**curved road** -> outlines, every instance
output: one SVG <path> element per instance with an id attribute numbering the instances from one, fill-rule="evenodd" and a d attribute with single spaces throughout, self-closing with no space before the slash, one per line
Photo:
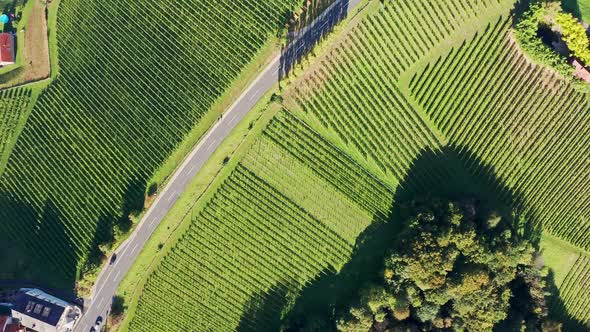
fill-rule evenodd
<path id="1" fill-rule="evenodd" d="M 224 114 L 221 120 L 212 127 L 196 146 L 178 169 L 144 216 L 129 238 L 116 250 L 117 258 L 113 265 L 106 265 L 101 272 L 93 289 L 92 296 L 85 304 L 84 315 L 74 331 L 79 332 L 88 332 L 98 316 L 106 317 L 111 304 L 112 298 L 115 294 L 119 284 L 135 260 L 141 250 L 153 232 L 189 184 L 216 149 L 232 130 L 263 96 L 276 84 L 280 74 L 285 71 L 285 63 L 291 63 L 294 59 L 299 58 L 312 48 L 325 32 L 329 31 L 337 22 L 348 14 L 364 0 L 338 0 L 329 7 L 309 26 L 293 36 L 287 48 L 268 65 Z M 284 60 L 287 53 L 291 59 Z"/>

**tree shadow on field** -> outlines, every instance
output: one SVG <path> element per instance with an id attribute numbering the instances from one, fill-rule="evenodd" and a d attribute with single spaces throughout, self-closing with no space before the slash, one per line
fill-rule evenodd
<path id="1" fill-rule="evenodd" d="M 3 192 L 0 199 L 0 248 L 3 252 L 0 279 L 8 279 L 25 284 L 35 283 L 61 289 L 68 293 L 73 293 L 76 277 L 77 260 L 69 232 L 62 222 L 61 214 L 53 202 L 48 199 L 40 212 L 27 203 L 8 198 Z"/>
<path id="2" fill-rule="evenodd" d="M 276 284 L 266 292 L 260 292 L 253 295 L 246 305 L 236 331 L 241 332 L 262 332 L 266 331 L 271 332 L 280 330 L 281 320 L 281 312 L 286 304 L 288 292 L 287 288 L 281 284 Z"/>
<path id="3" fill-rule="evenodd" d="M 286 77 L 296 64 L 297 64 L 328 34 L 333 31 L 334 27 L 341 21 L 347 17 L 349 4 L 349 0 L 335 0 L 333 5 L 329 6 L 320 14 L 314 13 L 309 19 L 317 19 L 314 25 L 309 24 L 304 28 L 299 28 L 289 32 L 287 38 L 286 46 L 282 48 L 279 67 L 278 76 L 279 81 Z M 324 0 L 317 0 L 313 3 L 319 8 L 326 5 Z"/>
<path id="4" fill-rule="evenodd" d="M 412 210 L 411 204 L 416 198 L 435 197 L 447 198 L 460 201 L 469 198 L 478 199 L 475 203 L 483 212 L 493 209 L 515 224 L 519 222 L 510 217 L 510 206 L 521 201 L 521 197 L 499 183 L 492 168 L 483 164 L 472 156 L 466 159 L 467 154 L 461 154 L 462 149 L 457 147 L 447 147 L 440 151 L 425 150 L 414 161 L 406 177 L 398 187 L 391 205 L 391 212 L 387 218 L 375 216 L 373 223 L 357 238 L 355 249 L 351 258 L 338 273 L 329 273 L 318 278 L 305 287 L 284 319 L 284 326 L 289 326 L 288 331 L 299 331 L 304 325 L 307 329 L 327 331 L 336 329 L 333 322 L 334 313 L 355 302 L 360 288 L 367 283 L 382 281 L 383 262 L 397 238 Z M 537 246 L 540 236 L 541 224 L 530 221 L 520 227 L 523 236 L 528 236 Z M 499 200 L 498 189 L 510 193 L 507 199 Z M 464 165 L 471 161 L 478 166 L 470 172 Z M 502 205 L 505 209 L 497 210 Z"/>
<path id="5" fill-rule="evenodd" d="M 552 320 L 563 323 L 563 331 L 586 331 L 590 330 L 590 327 L 589 327 L 576 319 L 569 314 L 561 297 L 560 292 L 555 282 L 555 273 L 551 268 L 548 275 L 546 278 L 547 286 L 549 295 L 547 299 L 547 303 L 549 310 L 549 316 Z"/>
<path id="6" fill-rule="evenodd" d="M 562 6 L 565 11 L 569 12 L 573 15 L 579 19 L 582 19 L 582 12 L 579 5 L 579 1 L 585 1 L 583 0 L 562 0 Z M 585 22 L 588 23 L 590 22 Z"/>
<path id="7" fill-rule="evenodd" d="M 136 177 L 121 189 L 122 198 L 119 213 L 103 213 L 96 221 L 88 247 L 83 247 L 73 239 L 82 236 L 71 232 L 84 232 L 75 225 L 67 225 L 72 220 L 61 213 L 59 206 L 50 199 L 46 199 L 41 210 L 27 203 L 13 198 L 10 193 L 0 192 L 0 255 L 0 280 L 11 280 L 25 284 L 48 285 L 43 289 L 52 288 L 59 289 L 68 294 L 73 294 L 81 273 L 100 266 L 104 260 L 105 256 L 102 250 L 110 248 L 115 239 L 116 233 L 125 234 L 131 229 L 132 223 L 127 215 L 139 213 L 143 209 L 146 181 Z M 85 261 L 81 261 L 80 257 L 85 257 Z"/>

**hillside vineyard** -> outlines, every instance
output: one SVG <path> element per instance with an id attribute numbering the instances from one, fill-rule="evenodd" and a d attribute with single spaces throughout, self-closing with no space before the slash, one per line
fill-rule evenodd
<path id="1" fill-rule="evenodd" d="M 509 30 L 511 1 L 455 1 L 386 1 L 384 5 L 374 6 L 333 42 L 285 92 L 284 109 L 277 114 L 205 208 L 195 213 L 191 226 L 149 278 L 129 330 L 136 331 L 163 327 L 159 317 L 164 316 L 180 329 L 198 325 L 200 330 L 257 330 L 276 327 L 276 318 L 289 298 L 295 298 L 310 282 L 324 275 L 326 268 L 338 270 L 348 259 L 357 236 L 370 225 L 384 220 L 395 206 L 395 193 L 423 192 L 443 183 L 463 185 L 457 178 L 470 177 L 478 180 L 472 191 L 490 191 L 494 199 L 513 205 L 545 230 L 583 249 L 588 249 L 590 230 L 587 189 L 590 181 L 587 165 L 590 114 L 588 100 L 546 69 L 527 62 L 514 43 Z M 564 285 L 569 307 L 580 306 L 584 294 L 577 281 L 589 272 L 587 263 L 577 263 Z M 436 167 L 442 157 L 455 161 L 454 166 Z M 582 310 L 572 311 L 577 317 L 588 320 Z M 271 308 L 261 313 L 254 311 L 262 306 Z M 172 319 L 180 311 L 182 318 Z"/>

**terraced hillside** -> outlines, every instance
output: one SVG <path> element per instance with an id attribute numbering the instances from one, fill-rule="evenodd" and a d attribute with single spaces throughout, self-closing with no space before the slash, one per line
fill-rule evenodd
<path id="1" fill-rule="evenodd" d="M 201 330 L 258 330 L 276 326 L 284 309 L 304 286 L 321 277 L 326 269 L 339 269 L 349 259 L 359 234 L 377 220 L 384 220 L 395 206 L 393 197 L 403 191 L 423 192 L 457 184 L 451 191 L 490 191 L 493 198 L 514 205 L 543 229 L 581 249 L 588 248 L 590 235 L 588 200 L 589 105 L 587 97 L 579 94 L 548 70 L 527 62 L 513 42 L 510 31 L 512 1 L 397 1 L 373 2 L 354 18 L 318 57 L 283 91 L 285 111 L 280 112 L 246 154 L 212 199 L 191 223 L 190 230 L 186 232 L 151 275 L 131 319 L 130 331 L 161 327 L 154 317 L 167 316 L 179 328 L 186 328 L 185 319 Z M 562 317 L 569 314 L 587 325 L 585 294 L 581 287 L 590 269 L 582 259 L 559 287 L 565 307 Z M 472 188 L 455 180 L 473 178 Z M 183 319 L 173 320 L 173 313 L 180 313 Z"/>
<path id="2" fill-rule="evenodd" d="M 7 198 L 0 207 L 0 232 L 14 233 L 14 241 L 22 244 L 31 254 L 49 265 L 57 281 L 71 283 L 88 258 L 90 248 L 111 238 L 111 225 L 122 215 L 142 208 L 144 192 L 148 182 L 202 119 L 201 133 L 217 117 L 209 110 L 277 32 L 289 10 L 299 4 L 300 0 L 246 1 L 145 1 L 128 0 L 86 1 L 62 1 L 59 11 L 58 38 L 60 75 L 40 97 L 0 179 L 0 194 Z M 48 230 L 41 234 L 39 228 Z"/>

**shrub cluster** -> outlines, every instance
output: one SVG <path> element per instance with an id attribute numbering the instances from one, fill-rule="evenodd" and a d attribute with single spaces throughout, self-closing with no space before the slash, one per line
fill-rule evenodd
<path id="1" fill-rule="evenodd" d="M 570 14 L 561 12 L 556 17 L 556 22 L 561 29 L 564 41 L 567 43 L 568 47 L 574 56 L 578 58 L 587 65 L 590 64 L 590 44 L 585 29 L 581 23 Z"/>
<path id="2" fill-rule="evenodd" d="M 546 3 L 533 2 L 528 10 L 518 18 L 515 29 L 515 36 L 522 50 L 535 62 L 551 67 L 559 73 L 562 77 L 568 81 L 580 92 L 590 92 L 590 84 L 589 84 L 573 76 L 574 68 L 568 63 L 568 59 L 564 56 L 560 55 L 544 43 L 538 35 L 539 27 L 543 24 L 553 24 L 546 21 L 548 16 L 554 16 L 554 23 L 558 25 L 563 34 L 563 38 L 574 55 L 586 63 L 590 63 L 590 50 L 588 47 L 588 40 L 583 27 L 571 14 L 563 13 L 560 7 L 556 8 Z"/>

